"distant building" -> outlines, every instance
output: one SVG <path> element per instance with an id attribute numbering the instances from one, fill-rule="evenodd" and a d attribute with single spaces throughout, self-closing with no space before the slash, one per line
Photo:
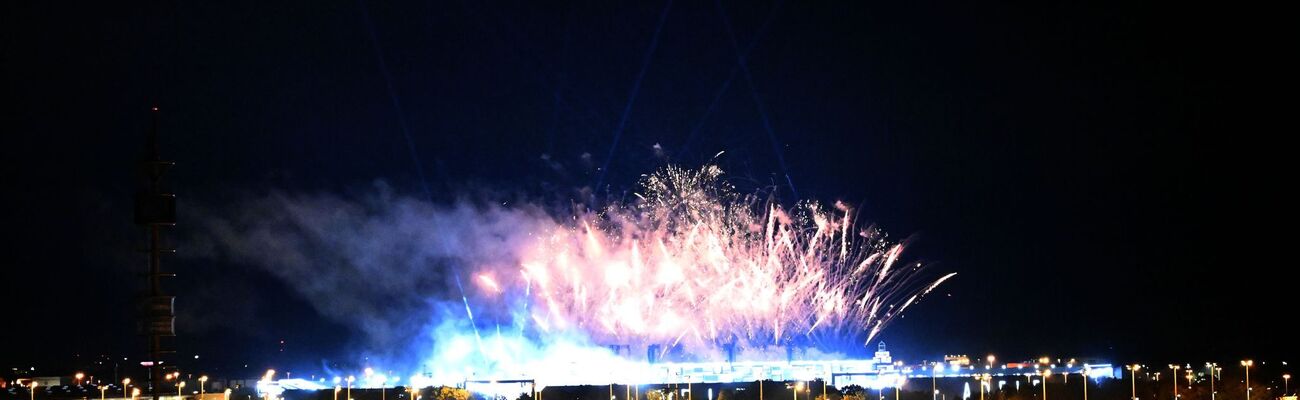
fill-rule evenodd
<path id="1" fill-rule="evenodd" d="M 972 363 L 967 355 L 944 355 L 944 362 L 949 365 L 961 367 L 968 366 Z"/>
<path id="2" fill-rule="evenodd" d="M 877 349 L 872 360 L 874 362 L 877 364 L 888 364 L 892 365 L 893 361 L 889 351 L 887 351 L 885 342 L 882 341 L 878 343 Z"/>
<path id="3" fill-rule="evenodd" d="M 65 377 L 53 376 L 45 376 L 41 377 L 34 377 L 22 380 L 25 385 L 29 385 L 31 381 L 37 383 L 38 387 L 47 387 L 60 386 L 66 384 L 64 378 Z M 67 383 L 71 383 L 71 379 L 67 379 Z"/>

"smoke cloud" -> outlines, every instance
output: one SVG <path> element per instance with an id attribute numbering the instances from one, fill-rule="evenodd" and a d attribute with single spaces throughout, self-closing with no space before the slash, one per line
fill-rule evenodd
<path id="1" fill-rule="evenodd" d="M 398 363 L 415 361 L 405 356 L 413 346 L 433 346 L 433 334 L 442 321 L 465 319 L 465 312 L 456 280 L 469 278 L 470 268 L 488 265 L 519 265 L 517 252 L 533 233 L 553 229 L 556 223 L 543 210 L 527 205 L 508 208 L 494 204 L 462 200 L 450 205 L 436 205 L 414 198 L 395 194 L 380 182 L 372 192 L 352 197 L 326 193 L 299 194 L 274 191 L 264 196 L 249 196 L 227 208 L 211 208 L 198 217 L 197 247 L 205 249 L 198 254 L 227 262 L 255 266 L 283 281 L 299 296 L 307 300 L 321 315 L 361 331 L 374 357 Z"/>

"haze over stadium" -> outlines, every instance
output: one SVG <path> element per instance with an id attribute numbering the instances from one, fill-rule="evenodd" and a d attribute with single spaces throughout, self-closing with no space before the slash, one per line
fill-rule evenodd
<path id="1" fill-rule="evenodd" d="M 790 359 L 832 360 L 866 352 L 866 346 L 890 321 L 954 274 L 925 274 L 921 262 L 905 261 L 904 246 L 874 226 L 859 224 L 851 207 L 839 202 L 830 207 L 808 200 L 786 208 L 769 195 L 737 193 L 716 165 L 697 168 L 666 167 L 644 177 L 641 189 L 627 202 L 612 201 L 594 209 L 576 205 L 571 211 L 548 212 L 536 205 L 461 204 L 448 208 L 401 196 L 354 203 L 308 197 L 279 196 L 238 205 L 236 209 L 265 210 L 238 220 L 209 220 L 213 253 L 254 263 L 280 275 L 289 286 L 344 322 L 358 317 L 371 337 L 375 363 L 450 384 L 475 377 L 503 379 L 573 373 L 567 365 L 634 364 L 661 361 L 769 361 Z M 445 287 L 427 287 L 428 276 L 443 276 Z M 376 233 L 381 228 L 401 232 L 400 238 Z M 362 298 L 368 290 L 381 290 L 384 296 Z M 599 381 L 582 377 L 554 378 L 548 380 Z M 584 374 L 609 369 L 584 367 Z"/>

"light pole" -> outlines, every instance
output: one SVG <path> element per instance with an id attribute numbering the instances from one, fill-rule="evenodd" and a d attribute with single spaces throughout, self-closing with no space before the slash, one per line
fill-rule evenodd
<path id="1" fill-rule="evenodd" d="M 182 400 L 183 398 L 182 390 L 186 385 L 185 381 L 180 381 L 177 386 L 177 390 L 178 400 Z"/>
<path id="2" fill-rule="evenodd" d="M 205 375 L 201 375 L 198 380 L 200 384 L 200 399 L 204 399 L 203 398 L 205 394 L 205 384 L 208 379 L 209 378 Z"/>
<path id="3" fill-rule="evenodd" d="M 1043 400 L 1047 400 L 1047 389 L 1048 379 L 1051 374 L 1051 369 L 1046 369 L 1042 371 L 1043 383 L 1042 381 L 1043 387 Z"/>
<path id="4" fill-rule="evenodd" d="M 98 387 L 101 392 L 101 400 L 105 400 L 106 395 L 105 394 L 106 391 L 108 387 L 108 385 L 103 385 Z"/>
<path id="5" fill-rule="evenodd" d="M 139 388 L 133 388 L 131 392 L 131 400 L 135 400 L 139 396 L 141 392 Z"/>
<path id="6" fill-rule="evenodd" d="M 347 377 L 346 382 L 346 400 L 352 400 L 352 398 L 350 394 L 351 384 L 355 379 L 355 377 L 351 375 Z"/>
<path id="7" fill-rule="evenodd" d="M 1086 366 L 1081 373 L 1083 380 L 1082 384 L 1083 388 L 1083 400 L 1088 400 L 1088 396 L 1087 391 L 1090 372 L 1090 368 Z"/>
<path id="8" fill-rule="evenodd" d="M 34 400 L 36 391 L 39 384 L 37 381 L 33 380 L 29 385 L 29 389 L 31 398 L 31 400 Z"/>
<path id="9" fill-rule="evenodd" d="M 333 400 L 338 400 L 338 394 L 341 390 L 341 387 L 337 385 L 335 385 L 333 393 Z"/>
<path id="10" fill-rule="evenodd" d="M 1208 371 L 1209 369 L 1211 388 L 1211 400 L 1215 400 L 1216 395 L 1215 390 L 1215 382 L 1216 368 L 1217 364 L 1208 362 L 1205 364 Z"/>
<path id="11" fill-rule="evenodd" d="M 81 382 L 84 377 L 84 373 L 80 372 L 76 372 L 78 373 L 75 373 L 74 378 L 75 385 L 79 386 L 83 383 Z"/>
<path id="12" fill-rule="evenodd" d="M 1173 385 L 1173 399 L 1178 400 L 1179 397 L 1177 389 L 1178 389 L 1177 384 L 1177 373 L 1181 366 L 1170 364 L 1169 367 L 1173 372 L 1171 378 Z"/>
<path id="13" fill-rule="evenodd" d="M 1285 396 L 1289 391 L 1289 380 L 1291 376 L 1289 373 L 1284 373 L 1282 376 L 1284 380 L 1284 391 L 1283 395 Z"/>
<path id="14" fill-rule="evenodd" d="M 1253 360 L 1242 360 L 1241 364 L 1245 369 L 1245 376 L 1246 396 L 1246 400 L 1250 400 L 1251 388 L 1249 385 L 1249 371 L 1251 366 L 1253 366 Z"/>
<path id="15" fill-rule="evenodd" d="M 1177 365 L 1170 364 L 1168 369 L 1174 370 L 1174 374 L 1170 374 L 1169 380 L 1174 382 L 1174 400 L 1178 400 L 1178 370 L 1179 366 Z"/>
<path id="16" fill-rule="evenodd" d="M 1141 366 L 1138 364 L 1133 364 L 1127 368 L 1131 371 L 1130 375 L 1131 379 L 1131 400 L 1137 400 L 1136 392 L 1136 388 L 1135 384 L 1137 372 L 1140 370 Z"/>
<path id="17" fill-rule="evenodd" d="M 803 385 L 803 382 L 799 382 L 792 386 L 792 399 L 794 400 L 798 400 L 797 396 L 797 392 L 802 389 Z"/>
<path id="18" fill-rule="evenodd" d="M 980 400 L 986 400 L 984 395 L 986 387 L 991 381 L 991 374 L 987 373 L 981 375 L 979 379 L 980 393 Z"/>
<path id="19" fill-rule="evenodd" d="M 759 400 L 763 400 L 763 380 L 761 377 L 758 382 L 759 390 Z"/>
<path id="20" fill-rule="evenodd" d="M 1213 374 L 1217 375 L 1217 379 L 1221 379 L 1221 373 L 1222 367 L 1218 367 L 1216 363 L 1214 369 L 1215 373 Z M 1212 395 L 1217 394 L 1217 391 L 1216 391 L 1212 389 Z M 1215 377 L 1212 377 L 1212 384 L 1214 381 Z"/>
<path id="21" fill-rule="evenodd" d="M 131 393 L 127 390 L 131 381 L 131 380 L 128 376 L 128 378 L 124 378 L 122 381 L 123 387 L 123 398 L 128 397 L 129 393 Z"/>
<path id="22" fill-rule="evenodd" d="M 224 398 L 222 399 L 225 400 L 230 400 L 231 395 L 232 393 L 232 389 L 228 388 L 226 388 L 223 393 Z"/>
<path id="23" fill-rule="evenodd" d="M 932 379 L 932 400 L 938 400 L 937 379 L 937 373 L 941 371 L 943 365 L 935 361 L 932 365 L 933 367 L 931 371 Z"/>
<path id="24" fill-rule="evenodd" d="M 1194 374 L 1189 370 L 1185 373 L 1185 377 L 1187 380 L 1189 385 L 1188 390 L 1191 391 L 1192 389 L 1193 382 L 1194 378 Z"/>

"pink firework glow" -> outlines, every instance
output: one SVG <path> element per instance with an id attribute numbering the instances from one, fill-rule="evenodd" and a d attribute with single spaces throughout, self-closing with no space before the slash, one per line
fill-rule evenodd
<path id="1" fill-rule="evenodd" d="M 669 167 L 645 177 L 635 201 L 576 216 L 545 231 L 530 233 L 534 239 L 521 250 L 518 267 L 482 267 L 473 279 L 479 289 L 473 296 L 475 307 L 507 307 L 539 335 L 581 335 L 594 343 L 676 347 L 693 354 L 713 353 L 722 345 L 733 345 L 741 351 L 801 343 L 870 341 L 890 322 L 922 296 L 956 274 L 924 278 L 921 263 L 901 261 L 904 243 L 890 241 L 885 233 L 873 226 L 858 226 L 851 208 L 837 201 L 832 208 L 808 201 L 786 209 L 757 195 L 740 195 L 723 179 L 720 167 L 706 166 L 698 170 Z"/>

